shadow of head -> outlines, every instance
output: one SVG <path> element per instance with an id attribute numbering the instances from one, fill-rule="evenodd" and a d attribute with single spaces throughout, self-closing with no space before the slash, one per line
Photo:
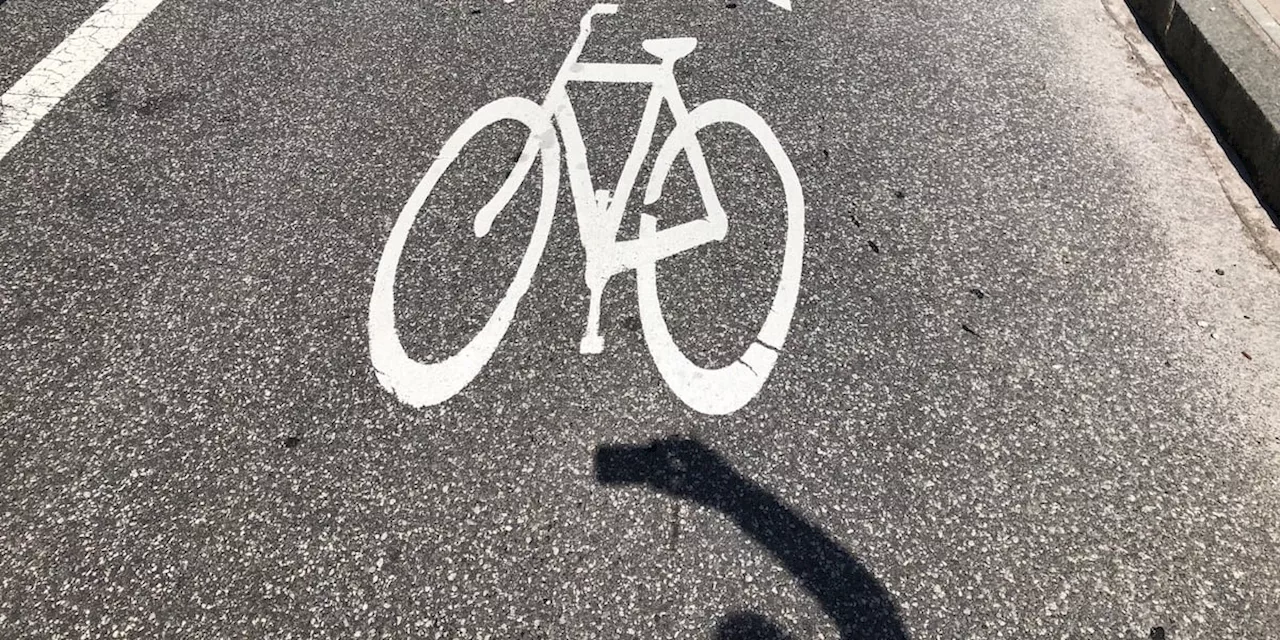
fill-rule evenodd
<path id="1" fill-rule="evenodd" d="M 787 635 L 783 630 L 766 617 L 750 612 L 735 612 L 720 620 L 717 626 L 714 640 L 794 640 L 791 636 Z"/>
<path id="2" fill-rule="evenodd" d="M 818 602 L 840 631 L 842 638 L 889 640 L 908 638 L 890 595 L 862 563 L 819 528 L 782 503 L 765 488 L 737 472 L 725 458 L 696 440 L 685 438 L 665 438 L 642 445 L 611 445 L 598 447 L 595 458 L 596 480 L 606 486 L 642 486 L 714 509 L 731 519 L 746 535 L 769 551 Z M 720 625 L 719 638 L 783 638 L 782 631 L 765 618 L 748 612 L 727 617 Z"/>

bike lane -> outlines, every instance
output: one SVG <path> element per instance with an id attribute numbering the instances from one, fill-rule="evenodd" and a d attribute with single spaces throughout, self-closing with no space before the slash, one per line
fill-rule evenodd
<path id="1" fill-rule="evenodd" d="M 1067 45 L 1044 46 L 1067 17 L 977 6 L 948 16 L 882 3 L 796 7 L 652 4 L 600 21 L 586 54 L 605 61 L 645 61 L 641 38 L 694 35 L 700 46 L 676 68 L 687 103 L 736 98 L 762 114 L 796 166 L 809 205 L 801 298 L 780 363 L 754 402 L 726 418 L 702 417 L 674 399 L 648 360 L 629 274 L 612 281 L 603 306 L 604 354 L 577 354 L 588 302 L 569 190 L 563 187 L 547 250 L 508 335 L 482 374 L 453 400 L 414 410 L 380 389 L 369 366 L 365 323 L 374 268 L 397 212 L 449 133 L 484 103 L 509 94 L 541 100 L 588 5 L 485 4 L 256 7 L 170 0 L 0 164 L 6 309 L 4 420 L 3 624 L 18 633 L 327 635 L 344 632 L 453 637 L 704 637 L 716 628 L 777 626 L 796 637 L 966 636 L 1140 634 L 1157 625 L 1195 635 L 1249 635 L 1275 616 L 1274 470 L 1245 434 L 1264 416 L 1243 377 L 1274 381 L 1274 327 L 1240 317 L 1264 318 L 1275 284 L 1234 224 L 1199 152 L 1177 138 L 1144 146 L 1194 167 L 1173 208 L 1220 244 L 1211 252 L 1159 224 L 1147 160 L 1116 149 L 1115 133 L 1094 120 L 1132 111 L 1078 96 L 1107 83 L 1154 116 L 1134 121 L 1149 129 L 1175 119 L 1157 88 L 1139 84 L 1114 50 L 1080 79 Z M 730 132 L 704 143 L 715 170 L 733 179 L 730 240 L 658 265 L 663 312 L 681 344 L 712 363 L 750 339 L 774 287 L 780 235 L 767 210 L 735 227 L 734 213 L 771 197 L 758 150 Z M 402 263 L 401 334 L 412 354 L 439 358 L 467 339 L 515 270 L 537 195 L 527 184 L 491 238 L 473 239 L 468 217 L 428 219 Z M 587 89 L 574 96 L 597 181 L 611 184 L 632 137 L 643 91 Z M 477 149 L 443 210 L 477 211 L 512 161 L 519 131 Z M 677 433 L 703 445 L 657 445 L 619 463 L 609 447 L 644 444 Z M 693 183 L 677 174 L 663 212 L 678 220 Z M 1222 342 L 1259 356 L 1224 375 Z M 1176 295 L 1219 302 L 1221 318 Z M 609 479 L 617 468 L 631 469 L 627 487 Z M 1095 23 L 1084 40 L 1114 37 Z"/>

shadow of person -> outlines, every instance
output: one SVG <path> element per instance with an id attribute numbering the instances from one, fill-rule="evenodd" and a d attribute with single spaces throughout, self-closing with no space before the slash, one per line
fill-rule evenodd
<path id="1" fill-rule="evenodd" d="M 735 612 L 721 619 L 717 625 L 715 640 L 795 640 L 789 635 L 767 618 L 752 612 Z"/>
<path id="2" fill-rule="evenodd" d="M 685 438 L 665 438 L 643 445 L 600 446 L 595 453 L 596 480 L 604 485 L 646 485 L 661 492 L 711 508 L 726 515 L 753 540 L 768 550 L 819 603 L 825 613 L 832 619 L 844 639 L 892 640 L 909 638 L 887 591 L 859 561 L 821 530 L 804 519 L 761 486 L 738 473 L 724 458 L 698 441 Z M 788 637 L 776 624 L 754 613 L 736 613 L 719 622 L 716 636 L 721 640 L 774 640 Z"/>

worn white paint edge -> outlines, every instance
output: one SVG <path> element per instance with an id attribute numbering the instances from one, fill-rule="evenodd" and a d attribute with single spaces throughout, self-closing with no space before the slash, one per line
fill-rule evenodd
<path id="1" fill-rule="evenodd" d="M 99 9 L 0 97 L 0 160 L 21 141 L 36 125 L 46 115 L 164 0 L 110 0 Z"/>

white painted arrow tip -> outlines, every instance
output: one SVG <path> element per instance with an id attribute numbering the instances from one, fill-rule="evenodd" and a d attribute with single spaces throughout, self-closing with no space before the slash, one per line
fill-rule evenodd
<path id="1" fill-rule="evenodd" d="M 768 0 L 773 4 L 782 8 L 788 11 L 792 10 L 791 0 Z"/>

